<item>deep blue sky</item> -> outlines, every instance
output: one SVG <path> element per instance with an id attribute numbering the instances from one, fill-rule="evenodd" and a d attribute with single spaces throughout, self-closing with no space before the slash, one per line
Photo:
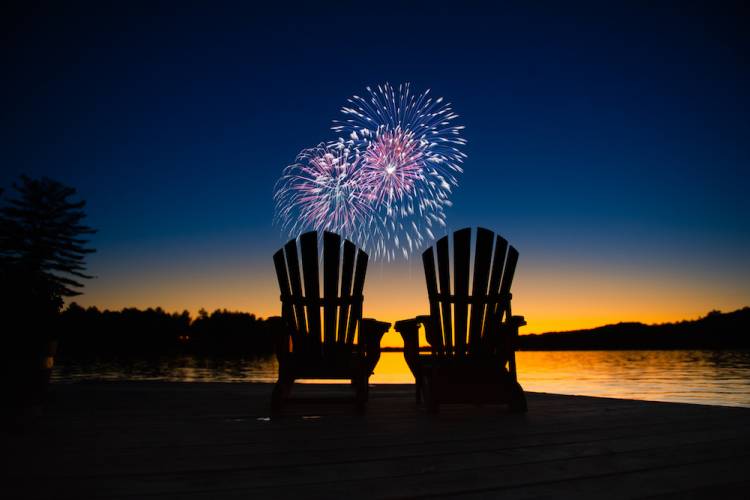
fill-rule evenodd
<path id="1" fill-rule="evenodd" d="M 213 1 L 188 9 L 179 2 L 154 6 L 62 4 L 34 7 L 25 2 L 2 17 L 2 170 L 0 184 L 7 187 L 18 174 L 53 177 L 75 186 L 88 202 L 89 222 L 100 230 L 93 243 L 99 251 L 90 264 L 98 277 L 83 302 L 115 307 L 159 302 L 171 309 L 222 306 L 268 313 L 278 299 L 272 285 L 252 292 L 252 283 L 271 284 L 270 255 L 285 239 L 272 225 L 272 188 L 283 167 L 303 148 L 334 137 L 328 128 L 348 96 L 374 84 L 408 82 L 451 100 L 466 129 L 468 161 L 448 217 L 451 228 L 481 224 L 505 234 L 520 250 L 529 276 L 525 288 L 529 307 L 550 310 L 551 294 L 573 271 L 591 275 L 612 272 L 605 282 L 647 287 L 650 280 L 625 284 L 631 271 L 660 277 L 663 292 L 693 286 L 697 291 L 679 303 L 644 312 L 647 317 L 687 316 L 712 307 L 732 307 L 750 302 L 750 201 L 747 195 L 750 163 L 748 8 L 679 3 L 658 6 L 529 2 L 499 7 L 453 2 L 444 5 L 355 2 L 303 7 L 284 3 L 274 12 L 235 2 L 216 8 Z M 583 317 L 586 302 L 602 295 L 586 280 L 571 305 L 583 325 L 615 315 L 621 296 L 612 295 L 613 309 Z M 632 319 L 645 306 L 635 304 L 617 319 Z M 382 267 L 377 291 L 388 284 L 389 270 Z M 414 290 L 424 286 L 416 272 Z"/>

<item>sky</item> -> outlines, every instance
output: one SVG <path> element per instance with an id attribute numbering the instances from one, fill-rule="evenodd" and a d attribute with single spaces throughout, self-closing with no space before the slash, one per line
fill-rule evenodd
<path id="1" fill-rule="evenodd" d="M 750 304 L 750 126 L 748 9 L 740 3 L 542 2 L 449 2 L 343 2 L 285 3 L 262 9 L 250 3 L 218 2 L 22 3 L 6 8 L 1 22 L 1 186 L 9 187 L 19 175 L 48 176 L 73 186 L 87 203 L 88 223 L 97 229 L 88 268 L 95 276 L 77 302 L 107 308 L 160 306 L 169 311 L 227 308 L 266 316 L 280 314 L 279 294 L 270 256 L 290 237 L 273 224 L 273 185 L 300 150 L 337 137 L 329 128 L 348 98 L 370 85 L 407 83 L 450 100 L 465 130 L 467 161 L 447 214 L 447 232 L 467 226 L 484 226 L 505 236 L 521 253 L 513 289 L 514 313 L 528 317 L 523 333 L 582 328 L 621 321 L 663 322 L 698 317 L 713 309 L 730 310 Z M 428 306 L 419 254 L 408 261 L 370 263 L 365 289 L 364 315 L 390 321 L 424 313 Z"/>

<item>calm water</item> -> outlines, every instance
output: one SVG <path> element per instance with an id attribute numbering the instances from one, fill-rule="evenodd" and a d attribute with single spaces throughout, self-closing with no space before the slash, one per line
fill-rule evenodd
<path id="1" fill-rule="evenodd" d="M 750 407 L 750 351 L 529 351 L 517 353 L 519 380 L 525 389 L 531 391 L 620 398 Z M 275 382 L 277 365 L 275 359 L 233 360 L 219 360 L 190 357 L 175 357 L 156 361 L 57 365 L 53 373 L 53 381 L 61 383 L 83 380 L 151 380 L 193 382 Z M 371 380 L 373 384 L 396 383 L 413 383 L 413 379 L 406 366 L 401 353 L 384 353 Z"/>

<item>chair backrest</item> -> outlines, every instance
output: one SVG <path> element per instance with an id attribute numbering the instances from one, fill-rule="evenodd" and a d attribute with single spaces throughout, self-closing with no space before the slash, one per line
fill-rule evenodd
<path id="1" fill-rule="evenodd" d="M 511 315 L 511 297 L 510 290 L 519 254 L 503 237 L 483 228 L 477 228 L 474 246 L 473 275 L 469 294 L 471 260 L 472 228 L 464 228 L 453 233 L 452 241 L 453 267 L 453 280 L 451 289 L 450 248 L 448 235 L 438 240 L 434 246 L 427 249 L 422 255 L 430 307 L 431 341 L 433 352 L 450 356 L 479 355 L 489 354 L 495 344 L 493 336 L 498 335 L 503 317 Z"/>
<path id="2" fill-rule="evenodd" d="M 293 351 L 306 350 L 325 353 L 328 347 L 332 349 L 353 345 L 362 315 L 363 290 L 368 260 L 368 255 L 348 240 L 344 240 L 337 234 L 325 231 L 322 236 L 323 298 L 320 294 L 318 231 L 303 233 L 298 239 L 291 240 L 274 254 L 273 258 L 281 294 L 282 314 L 290 328 Z M 323 311 L 322 338 L 321 333 L 321 307 Z"/>

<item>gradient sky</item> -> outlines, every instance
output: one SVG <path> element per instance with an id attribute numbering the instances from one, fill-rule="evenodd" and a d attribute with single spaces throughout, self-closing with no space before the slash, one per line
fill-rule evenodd
<path id="1" fill-rule="evenodd" d="M 373 84 L 411 82 L 415 89 L 429 89 L 452 102 L 466 130 L 468 161 L 448 214 L 449 229 L 481 225 L 503 234 L 521 253 L 514 289 L 514 312 L 528 316 L 527 333 L 585 327 L 624 320 L 658 322 L 697 317 L 714 308 L 728 310 L 750 304 L 750 121 L 748 8 L 724 2 L 722 7 L 686 3 L 614 7 L 609 3 L 525 2 L 497 7 L 469 4 L 340 2 L 306 7 L 280 3 L 276 12 L 249 6 L 186 8 L 179 2 L 158 7 L 121 2 L 118 7 L 81 3 L 32 6 L 25 2 L 15 9 L 4 8 L 2 19 L 2 166 L 0 185 L 7 186 L 20 174 L 49 176 L 74 186 L 88 203 L 89 223 L 98 229 L 89 268 L 96 276 L 78 302 L 107 308 L 161 306 L 168 310 L 230 308 L 267 316 L 280 311 L 271 255 L 288 238 L 272 225 L 274 182 L 301 149 L 335 137 L 328 127 L 347 97 Z M 392 321 L 427 310 L 420 259 L 370 266 L 366 287 L 365 315 Z"/>

